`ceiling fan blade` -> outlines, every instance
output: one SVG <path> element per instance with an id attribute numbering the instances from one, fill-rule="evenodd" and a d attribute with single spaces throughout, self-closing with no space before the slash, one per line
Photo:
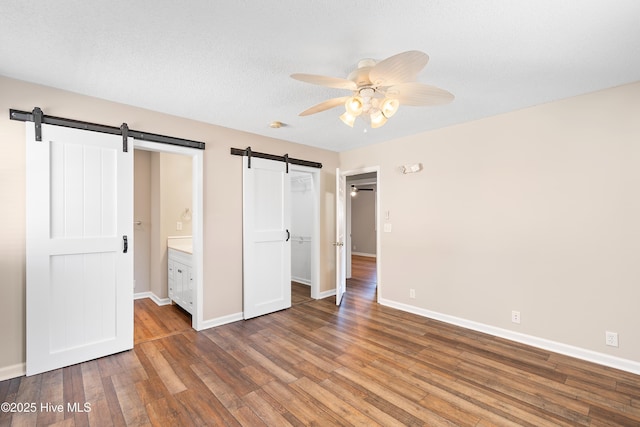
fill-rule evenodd
<path id="1" fill-rule="evenodd" d="M 351 97 L 346 95 L 345 97 L 333 98 L 320 103 L 300 113 L 299 116 L 305 116 L 313 114 L 327 110 L 333 108 L 337 106 L 342 105 Z"/>
<path id="2" fill-rule="evenodd" d="M 357 88 L 356 83 L 350 80 L 346 79 L 317 75 L 296 73 L 291 75 L 292 78 L 303 82 L 334 88 L 341 89 L 356 90 Z"/>
<path id="3" fill-rule="evenodd" d="M 415 81 L 418 73 L 425 67 L 429 59 L 428 55 L 419 51 L 408 51 L 390 57 L 377 63 L 369 72 L 369 78 L 374 86 L 389 86 L 408 82 Z"/>
<path id="4" fill-rule="evenodd" d="M 397 99 L 401 105 L 416 106 L 428 106 L 445 104 L 454 100 L 454 95 L 447 91 L 434 86 L 415 82 L 409 82 L 392 86 L 387 89 L 385 95 L 389 98 Z"/>

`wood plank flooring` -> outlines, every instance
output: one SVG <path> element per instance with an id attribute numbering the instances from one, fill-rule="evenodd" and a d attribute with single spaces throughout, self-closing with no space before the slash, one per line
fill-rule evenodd
<path id="1" fill-rule="evenodd" d="M 291 285 L 292 292 L 291 299 L 292 305 L 296 305 L 306 303 L 312 301 L 311 294 L 310 286 L 293 281 L 292 280 Z"/>
<path id="2" fill-rule="evenodd" d="M 66 411 L 62 412 L 0 413 L 0 426 L 18 425 L 95 426 L 149 425 L 168 426 L 210 425 L 255 426 L 349 425 L 508 426 L 640 426 L 640 377 L 413 315 L 375 304 L 375 260 L 354 258 L 354 278 L 349 281 L 342 307 L 336 307 L 334 298 L 297 304 L 290 309 L 196 333 L 190 328 L 184 312 L 170 312 L 149 302 L 136 302 L 136 344 L 134 350 L 28 378 L 24 377 L 0 382 L 0 402 L 70 403 L 90 404 L 90 412 Z"/>
<path id="3" fill-rule="evenodd" d="M 191 315 L 176 305 L 157 306 L 152 300 L 148 298 L 134 300 L 134 344 L 136 345 L 146 341 L 153 340 L 188 331 L 191 327 L 192 322 Z"/>

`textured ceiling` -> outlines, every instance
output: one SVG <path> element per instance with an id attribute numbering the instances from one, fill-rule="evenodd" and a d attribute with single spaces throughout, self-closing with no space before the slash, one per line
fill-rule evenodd
<path id="1" fill-rule="evenodd" d="M 229 1 L 193 0 L 186 2 L 150 0 L 89 2 L 84 0 L 31 1 L 3 0 L 0 5 L 0 75 L 16 78 L 231 128 L 338 151 L 380 142 L 640 80 L 640 0 L 467 0 L 357 1 L 241 0 Z M 446 89 L 457 97 L 452 104 L 435 107 L 404 107 L 381 129 L 366 129 L 361 120 L 351 129 L 338 120 L 342 107 L 301 118 L 298 113 L 328 98 L 346 95 L 345 91 L 306 84 L 289 78 L 293 72 L 346 77 L 362 58 L 382 59 L 407 50 L 422 50 L 430 56 L 430 61 L 417 80 Z M 269 123 L 277 119 L 287 126 L 271 130 Z"/>

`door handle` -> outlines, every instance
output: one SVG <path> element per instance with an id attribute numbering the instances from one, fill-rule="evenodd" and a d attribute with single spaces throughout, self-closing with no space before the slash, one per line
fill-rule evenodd
<path id="1" fill-rule="evenodd" d="M 127 253 L 128 251 L 128 239 L 126 235 L 124 235 L 123 238 L 123 253 Z"/>
<path id="2" fill-rule="evenodd" d="M 290 239 L 290 233 L 288 229 L 286 230 L 287 236 L 286 241 L 289 241 Z"/>
<path id="3" fill-rule="evenodd" d="M 342 242 L 335 242 L 331 244 L 334 246 L 342 247 L 345 244 Z"/>

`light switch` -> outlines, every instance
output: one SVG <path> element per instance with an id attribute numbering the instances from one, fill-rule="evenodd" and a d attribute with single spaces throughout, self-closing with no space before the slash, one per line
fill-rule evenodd
<path id="1" fill-rule="evenodd" d="M 385 223 L 384 226 L 384 232 L 386 232 L 388 233 L 392 231 L 392 224 L 390 223 Z"/>
<path id="2" fill-rule="evenodd" d="M 182 224 L 183 226 L 182 222 L 178 221 L 176 225 L 176 230 L 181 231 L 182 229 Z"/>

